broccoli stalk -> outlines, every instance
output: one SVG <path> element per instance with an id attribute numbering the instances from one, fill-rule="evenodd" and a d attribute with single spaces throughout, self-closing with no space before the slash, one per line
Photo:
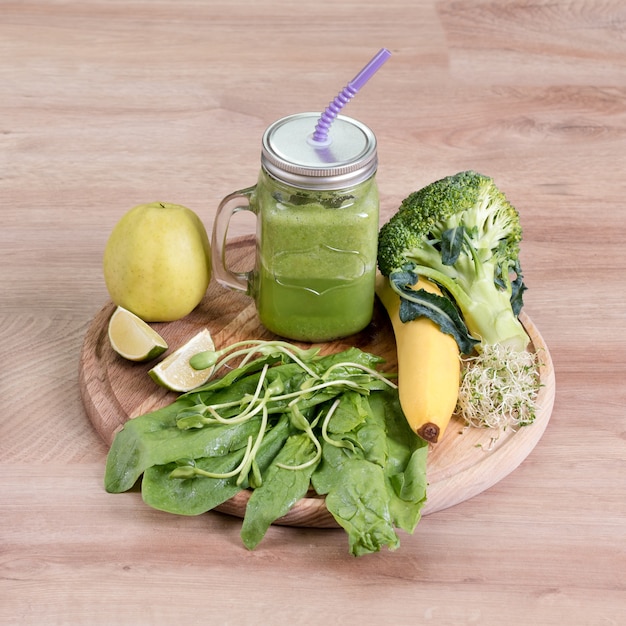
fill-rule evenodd
<path id="1" fill-rule="evenodd" d="M 480 351 L 483 345 L 502 344 L 521 352 L 527 348 L 529 338 L 518 318 L 522 305 L 523 283 L 519 261 L 519 245 L 522 234 L 518 213 L 490 178 L 472 171 L 466 171 L 437 181 L 409 195 L 379 233 L 378 262 L 381 273 L 389 277 L 391 285 L 401 296 L 401 318 L 405 321 L 425 314 L 456 338 L 462 352 Z M 438 283 L 458 308 L 460 318 L 448 313 L 442 314 L 443 304 L 435 307 L 438 296 L 410 289 L 420 275 Z"/>
<path id="2" fill-rule="evenodd" d="M 504 288 L 497 286 L 495 272 L 496 266 L 492 263 L 482 261 L 470 241 L 467 245 L 469 253 L 452 265 L 445 265 L 438 253 L 409 255 L 409 259 L 416 263 L 414 270 L 416 274 L 426 277 L 442 286 L 454 300 L 461 311 L 470 334 L 481 342 L 476 346 L 500 344 L 509 346 L 518 350 L 525 349 L 529 340 L 524 328 L 515 314 L 511 302 L 513 282 L 509 280 Z"/>

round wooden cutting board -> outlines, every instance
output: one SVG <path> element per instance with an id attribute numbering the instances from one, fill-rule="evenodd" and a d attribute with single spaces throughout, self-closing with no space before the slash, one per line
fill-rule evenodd
<path id="1" fill-rule="evenodd" d="M 549 351 L 536 327 L 526 315 L 522 313 L 521 319 L 541 359 L 540 375 L 542 384 L 538 398 L 539 409 L 534 423 L 517 431 L 507 430 L 494 439 L 495 432 L 485 429 L 466 428 L 459 419 L 453 418 L 440 442 L 430 446 L 427 465 L 428 490 L 423 515 L 427 515 L 462 502 L 484 491 L 508 475 L 528 456 L 543 434 L 551 416 L 555 395 L 555 375 Z M 88 417 L 100 436 L 110 445 L 116 433 L 127 420 L 171 403 L 177 396 L 155 384 L 146 372 L 156 363 L 135 363 L 124 360 L 113 351 L 108 340 L 108 320 L 116 307 L 110 302 L 97 314 L 86 333 L 81 354 L 79 375 L 81 394 Z M 151 324 L 170 346 L 164 357 L 204 328 L 208 328 L 218 349 L 236 341 L 248 339 L 270 339 L 275 337 L 260 325 L 253 302 L 245 295 L 228 291 L 213 280 L 203 301 L 188 317 L 171 323 Z M 372 323 L 361 333 L 339 341 L 321 345 L 322 353 L 335 352 L 354 346 L 386 358 L 385 371 L 396 371 L 396 357 L 394 335 L 383 308 L 377 304 Z M 282 525 L 317 527 L 338 527 L 325 507 L 324 498 L 306 497 L 299 501 L 286 516 L 275 522 Z M 251 238 L 240 238 L 229 244 L 227 255 L 229 266 L 239 272 L 251 269 L 255 246 Z M 244 490 L 215 510 L 239 517 L 244 515 L 249 493 Z"/>

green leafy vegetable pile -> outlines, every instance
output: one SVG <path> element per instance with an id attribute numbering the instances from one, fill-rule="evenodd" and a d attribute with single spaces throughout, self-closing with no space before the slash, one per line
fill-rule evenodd
<path id="1" fill-rule="evenodd" d="M 234 370 L 181 397 L 168 406 L 128 421 L 116 436 L 106 461 L 105 488 L 113 494 L 128 490 L 141 478 L 142 499 L 154 508 L 182 515 L 198 515 L 217 507 L 245 488 L 251 490 L 241 530 L 242 541 L 250 550 L 257 546 L 273 522 L 287 513 L 312 488 L 325 498 L 327 509 L 348 534 L 350 553 L 357 556 L 400 546 L 395 528 L 413 533 L 426 497 L 426 443 L 409 429 L 400 407 L 396 386 L 376 369 L 382 360 L 354 347 L 335 355 L 319 356 L 316 349 L 303 350 L 282 342 L 257 342 L 245 349 L 233 350 L 218 363 L 218 369 L 233 356 L 245 357 Z M 202 353 L 191 359 L 195 368 L 209 367 L 228 350 L 217 353 Z"/>

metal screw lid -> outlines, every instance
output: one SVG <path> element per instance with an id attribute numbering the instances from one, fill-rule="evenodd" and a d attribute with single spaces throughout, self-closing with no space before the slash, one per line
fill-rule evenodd
<path id="1" fill-rule="evenodd" d="M 289 116 L 278 120 L 268 127 L 263 136 L 262 145 L 261 164 L 268 173 L 283 182 L 296 187 L 325 190 L 340 189 L 352 186 L 364 181 L 373 175 L 377 168 L 376 138 L 372 131 L 359 121 L 340 115 L 335 119 L 329 133 L 328 140 L 325 144 L 314 143 L 311 138 L 320 113 L 308 112 Z"/>

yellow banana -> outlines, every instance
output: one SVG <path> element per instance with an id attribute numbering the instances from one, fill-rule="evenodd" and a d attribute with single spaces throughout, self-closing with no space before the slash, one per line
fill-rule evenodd
<path id="1" fill-rule="evenodd" d="M 407 322 L 402 322 L 399 317 L 400 297 L 391 287 L 387 278 L 379 275 L 377 279 L 376 292 L 389 316 L 395 334 L 398 366 L 398 388 L 400 404 L 411 429 L 424 439 L 431 443 L 436 443 L 446 429 L 456 406 L 459 391 L 461 362 L 458 345 L 453 337 L 441 331 L 438 325 L 428 318 L 423 317 Z M 420 278 L 413 290 L 423 289 L 441 295 L 440 289 L 430 281 Z"/>

